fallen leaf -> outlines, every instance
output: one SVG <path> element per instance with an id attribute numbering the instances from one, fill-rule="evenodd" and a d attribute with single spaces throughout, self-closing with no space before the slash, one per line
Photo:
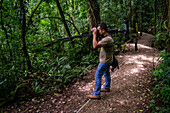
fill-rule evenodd
<path id="1" fill-rule="evenodd" d="M 55 96 L 60 97 L 62 96 L 62 94 L 54 93 Z"/>
<path id="2" fill-rule="evenodd" d="M 56 99 L 54 99 L 53 98 L 52 103 L 55 103 L 56 101 Z"/>
<path id="3" fill-rule="evenodd" d="M 137 92 L 140 92 L 138 89 Z"/>
<path id="4" fill-rule="evenodd" d="M 128 89 L 132 92 L 134 90 L 130 89 Z"/>
<path id="5" fill-rule="evenodd" d="M 144 98 L 140 97 L 140 101 L 141 100 Z"/>

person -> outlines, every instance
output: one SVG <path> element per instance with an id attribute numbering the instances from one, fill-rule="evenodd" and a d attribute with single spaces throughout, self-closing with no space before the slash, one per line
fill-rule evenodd
<path id="1" fill-rule="evenodd" d="M 93 95 L 89 95 L 89 98 L 92 99 L 101 99 L 100 92 L 109 92 L 110 90 L 111 77 L 110 76 L 110 66 L 113 60 L 113 42 L 114 42 L 111 36 L 107 31 L 107 25 L 104 23 L 100 23 L 102 24 L 99 24 L 97 28 L 95 27 L 91 29 L 91 30 L 93 34 L 93 47 L 94 49 L 99 48 L 101 48 L 99 56 L 99 61 L 100 61 L 97 68 L 95 75 L 95 88 L 94 93 Z M 104 88 L 101 88 L 101 82 L 103 74 L 104 74 L 105 79 L 105 83 Z M 98 43 L 97 41 L 97 29 L 99 34 L 102 38 Z"/>

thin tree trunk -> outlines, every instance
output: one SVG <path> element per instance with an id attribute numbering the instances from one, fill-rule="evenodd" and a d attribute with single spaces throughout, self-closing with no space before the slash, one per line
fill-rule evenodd
<path id="1" fill-rule="evenodd" d="M 9 48 L 10 57 L 12 58 L 13 54 L 12 56 L 12 53 L 9 41 L 7 30 L 4 25 L 3 19 L 2 6 L 3 0 L 1 0 L 0 10 L 1 18 L 1 22 L 2 30 L 4 31 L 6 39 L 7 44 Z"/>
<path id="2" fill-rule="evenodd" d="M 32 66 L 31 65 L 31 61 L 30 61 L 28 53 L 26 44 L 25 40 L 26 34 L 26 16 L 25 7 L 23 1 L 24 0 L 20 0 L 20 4 L 22 16 L 23 17 L 22 22 L 22 26 L 21 37 L 22 47 L 24 54 L 25 59 L 26 57 L 27 67 L 28 65 L 28 70 L 31 71 Z"/>
<path id="3" fill-rule="evenodd" d="M 143 26 L 143 12 L 141 12 L 141 16 L 140 29 L 140 36 L 142 36 Z"/>
<path id="4" fill-rule="evenodd" d="M 65 0 L 66 6 L 66 10 L 69 10 L 69 7 L 68 0 Z"/>
<path id="5" fill-rule="evenodd" d="M 154 17 L 155 23 L 154 21 L 155 25 L 154 28 L 155 26 L 154 31 L 154 35 L 156 35 L 156 23 L 157 25 L 156 20 L 156 12 L 157 4 L 157 0 L 155 0 L 155 19 Z"/>
<path id="6" fill-rule="evenodd" d="M 132 27 L 131 22 L 131 0 L 129 0 L 129 27 Z"/>
<path id="7" fill-rule="evenodd" d="M 89 8 L 90 6 L 89 15 L 89 22 L 90 28 L 97 26 L 100 22 L 100 10 L 98 2 L 98 0 L 88 0 Z"/>
<path id="8" fill-rule="evenodd" d="M 74 21 L 72 17 L 68 14 L 66 14 L 70 17 L 71 21 L 67 20 L 65 21 L 67 22 L 73 25 L 73 26 L 78 33 L 79 35 L 80 33 L 74 23 Z M 42 19 L 48 18 L 51 19 L 49 18 L 54 18 L 62 21 L 62 18 L 58 17 L 42 17 L 41 19 L 40 17 L 38 21 Z M 58 31 L 57 27 L 56 27 L 57 25 L 55 21 L 54 23 L 56 28 L 56 32 L 57 31 Z M 37 22 L 36 20 L 35 24 Z"/>
<path id="9" fill-rule="evenodd" d="M 117 13 L 118 11 L 117 4 L 117 0 L 115 0 L 115 7 L 116 5 L 115 12 L 116 20 L 118 20 L 118 17 L 117 19 L 118 15 Z M 114 27 L 118 28 L 118 21 L 116 21 L 116 26 Z"/>
<path id="10" fill-rule="evenodd" d="M 169 6 L 168 11 L 168 19 L 167 23 L 168 29 L 167 30 L 167 34 L 170 34 L 170 2 L 169 0 L 169 4 L 168 8 Z"/>
<path id="11" fill-rule="evenodd" d="M 56 0 L 57 6 L 59 10 L 61 16 L 65 27 L 69 37 L 70 35 L 71 37 L 71 34 L 67 25 L 64 15 L 59 2 L 60 1 Z"/>
<path id="12" fill-rule="evenodd" d="M 167 25 L 168 29 L 167 30 L 167 39 L 168 39 L 167 43 L 168 47 L 167 48 L 167 52 L 170 52 L 170 37 L 168 36 L 170 33 L 170 0 L 169 3 L 168 8 L 169 6 L 168 11 L 168 16 Z"/>
<path id="13" fill-rule="evenodd" d="M 72 4 L 71 2 L 72 6 L 72 10 L 74 11 L 75 9 L 74 0 L 72 0 Z"/>
<path id="14" fill-rule="evenodd" d="M 134 12 L 133 21 L 133 25 L 135 37 L 135 51 L 139 50 L 138 49 L 137 45 L 138 39 L 138 27 L 137 20 L 138 16 L 137 18 L 137 13 L 138 1 L 136 1 L 135 4 Z"/>
<path id="15" fill-rule="evenodd" d="M 71 36 L 71 34 L 67 24 L 62 10 L 60 4 L 58 0 L 56 0 L 57 6 L 58 8 L 62 19 L 67 32 L 68 36 Z M 71 38 L 71 43 L 74 49 L 74 43 Z"/>
<path id="16" fill-rule="evenodd" d="M 89 11 L 89 24 L 90 30 L 92 27 L 96 27 L 100 22 L 100 10 L 98 2 L 98 0 L 88 0 L 89 8 L 90 8 Z M 90 52 L 92 49 L 91 43 L 92 41 L 92 37 L 89 37 L 88 40 L 87 39 L 85 45 L 86 45 L 88 49 L 89 47 L 88 51 Z"/>
<path id="17" fill-rule="evenodd" d="M 30 24 L 31 26 L 32 19 L 36 11 L 42 2 L 44 0 L 40 0 L 38 4 L 34 10 L 33 11 L 29 19 L 27 28 L 29 28 Z"/>

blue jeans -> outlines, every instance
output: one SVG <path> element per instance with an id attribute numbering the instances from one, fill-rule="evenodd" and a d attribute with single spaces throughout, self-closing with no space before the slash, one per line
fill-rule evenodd
<path id="1" fill-rule="evenodd" d="M 101 82 L 103 74 L 104 74 L 105 80 L 104 90 L 105 89 L 109 89 L 110 87 L 111 78 L 110 75 L 110 66 L 111 62 L 110 64 L 105 64 L 100 62 L 97 68 L 97 70 L 95 74 L 95 86 L 94 95 L 96 96 L 100 96 L 101 86 Z"/>

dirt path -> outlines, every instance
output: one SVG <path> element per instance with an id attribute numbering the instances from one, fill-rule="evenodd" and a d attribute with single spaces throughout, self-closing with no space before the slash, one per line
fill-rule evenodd
<path id="1" fill-rule="evenodd" d="M 155 63 L 157 58 L 154 59 L 152 58 L 159 55 L 159 51 L 155 49 L 150 47 L 152 35 L 147 34 L 143 34 L 143 36 L 139 42 L 138 47 L 139 51 L 134 51 L 134 44 L 129 44 L 128 46 L 130 47 L 128 52 L 126 54 L 122 55 L 118 55 L 117 58 L 122 58 L 123 64 L 117 72 L 118 73 L 112 74 L 111 92 L 107 93 L 102 93 L 102 98 L 100 101 L 96 100 L 92 100 L 82 109 L 80 113 L 91 113 L 89 112 L 98 113 L 128 113 L 149 112 L 149 105 L 148 107 L 149 101 L 149 94 L 151 86 L 151 78 L 150 74 L 153 68 L 153 60 Z"/>
<path id="2" fill-rule="evenodd" d="M 79 81 L 74 84 L 65 90 L 63 94 L 58 94 L 56 93 L 37 97 L 17 103 L 12 104 L 8 106 L 3 107 L 1 111 L 12 112 L 37 112 L 46 113 L 50 112 L 59 113 L 72 113 L 77 112 L 88 100 L 88 102 L 78 113 L 131 113 L 150 112 L 148 105 L 149 103 L 150 95 L 149 93 L 151 88 L 151 78 L 150 74 L 160 53 L 159 51 L 155 49 L 150 47 L 153 36 L 149 34 L 143 33 L 143 37 L 139 40 L 138 47 L 139 50 L 136 52 L 134 49 L 134 44 L 132 43 L 127 45 L 128 49 L 128 52 L 124 54 L 120 54 L 115 57 L 118 59 L 121 68 L 114 73 L 111 73 L 112 78 L 111 85 L 111 92 L 101 93 L 102 100 L 90 100 L 86 97 L 90 94 L 93 94 L 94 86 L 94 76 L 96 68 L 89 71 L 85 77 L 84 75 L 84 80 Z M 104 83 L 104 79 L 102 82 Z"/>

